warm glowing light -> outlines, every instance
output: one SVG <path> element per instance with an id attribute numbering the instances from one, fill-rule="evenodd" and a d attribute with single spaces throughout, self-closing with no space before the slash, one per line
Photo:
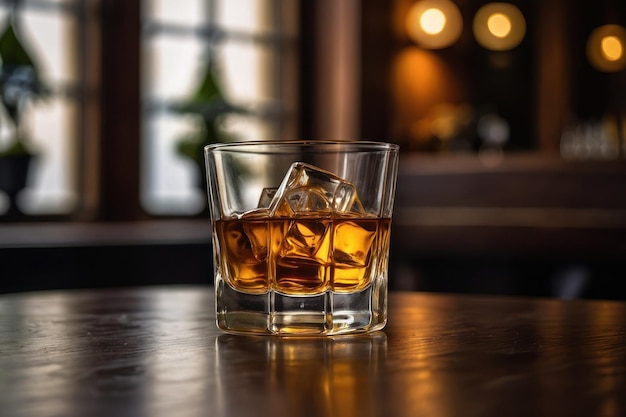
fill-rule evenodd
<path id="1" fill-rule="evenodd" d="M 406 17 L 406 29 L 409 37 L 417 43 L 421 47 L 429 49 L 438 49 L 447 47 L 451 45 L 460 37 L 462 29 L 462 16 L 457 6 L 451 0 L 421 0 L 413 4 Z"/>
<path id="2" fill-rule="evenodd" d="M 595 29 L 590 35 L 587 44 L 587 56 L 591 65 L 599 71 L 608 72 L 615 72 L 620 71 L 626 68 L 626 54 L 624 54 L 624 50 L 626 43 L 626 29 L 618 25 L 605 25 Z"/>
<path id="3" fill-rule="evenodd" d="M 495 13 L 488 17 L 487 26 L 490 32 L 495 36 L 499 38 L 505 38 L 511 31 L 511 24 L 510 20 L 508 16 L 502 13 Z"/>
<path id="4" fill-rule="evenodd" d="M 478 43 L 485 48 L 496 51 L 502 51 L 511 49 L 519 45 L 525 36 L 526 30 L 526 22 L 524 17 L 520 10 L 512 4 L 495 2 L 486 4 L 479 9 L 474 17 L 473 26 L 473 32 Z"/>
<path id="5" fill-rule="evenodd" d="M 420 18 L 420 25 L 423 30 L 427 33 L 433 35 L 440 33 L 444 29 L 446 22 L 446 18 L 444 14 L 441 10 L 434 8 L 430 8 L 423 12 Z"/>
<path id="6" fill-rule="evenodd" d="M 607 36 L 602 39 L 601 44 L 601 50 L 605 58 L 610 61 L 615 61 L 619 60 L 622 56 L 623 52 L 623 46 L 619 38 L 615 36 Z"/>

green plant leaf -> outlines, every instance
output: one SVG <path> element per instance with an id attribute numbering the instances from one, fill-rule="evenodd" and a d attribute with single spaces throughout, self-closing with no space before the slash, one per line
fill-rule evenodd
<path id="1" fill-rule="evenodd" d="M 13 23 L 12 23 L 10 19 L 4 31 L 0 36 L 0 58 L 1 56 L 3 66 L 29 66 L 34 68 L 36 73 L 36 69 L 32 59 L 16 35 Z"/>
<path id="2" fill-rule="evenodd" d="M 177 154 L 194 162 L 199 168 L 203 169 L 204 163 L 204 147 L 209 144 L 220 142 L 228 142 L 237 139 L 225 131 L 222 126 L 224 116 L 231 114 L 249 114 L 248 110 L 242 107 L 232 105 L 223 95 L 217 74 L 213 65 L 209 64 L 199 82 L 196 90 L 187 101 L 173 105 L 169 108 L 177 113 L 193 115 L 197 122 L 194 131 L 179 138 L 175 145 Z"/>
<path id="3" fill-rule="evenodd" d="M 194 102 L 201 102 L 205 103 L 210 101 L 223 99 L 222 93 L 217 81 L 216 73 L 213 65 L 209 64 L 201 81 L 198 88 L 191 101 Z"/>
<path id="4" fill-rule="evenodd" d="M 37 67 L 32 57 L 16 33 L 14 22 L 14 15 L 10 14 L 6 21 L 4 29 L 0 34 L 0 100 L 10 118 L 13 122 L 15 132 L 14 137 L 15 144 L 9 147 L 10 153 L 28 153 L 23 140 L 23 135 L 19 127 L 21 119 L 22 106 L 26 101 L 43 97 L 49 92 L 40 79 Z"/>
<path id="5" fill-rule="evenodd" d="M 220 88 L 216 71 L 213 65 L 209 64 L 206 69 L 202 77 L 194 94 L 187 101 L 172 106 L 174 112 L 200 115 L 207 123 L 213 123 L 222 115 L 229 113 L 242 112 L 242 109 L 232 105 L 225 99 Z"/>
<path id="6" fill-rule="evenodd" d="M 8 147 L 4 149 L 0 150 L 0 156 L 19 155 L 33 155 L 34 153 L 30 151 L 22 141 L 16 140 L 13 144 Z"/>

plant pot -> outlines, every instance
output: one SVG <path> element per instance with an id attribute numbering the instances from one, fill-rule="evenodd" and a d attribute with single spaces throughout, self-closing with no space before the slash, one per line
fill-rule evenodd
<path id="1" fill-rule="evenodd" d="M 16 204 L 16 200 L 18 193 L 24 189 L 28 182 L 28 176 L 31 163 L 33 156 L 26 154 L 18 155 L 6 155 L 0 156 L 0 189 L 8 194 L 10 202 L 9 211 L 2 216 L 10 218 L 23 215 Z"/>

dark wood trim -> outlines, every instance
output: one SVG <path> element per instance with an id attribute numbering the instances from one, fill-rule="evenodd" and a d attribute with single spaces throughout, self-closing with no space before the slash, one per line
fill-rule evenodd
<path id="1" fill-rule="evenodd" d="M 140 1 L 104 0 L 102 6 L 102 107 L 101 176 L 100 198 L 101 208 L 99 216 L 101 220 L 135 220 L 146 216 L 139 203 L 140 187 L 140 125 L 141 121 L 140 100 L 140 61 L 141 57 L 140 36 Z"/>
<path id="2" fill-rule="evenodd" d="M 561 134 L 567 122 L 567 118 L 571 111 L 570 82 L 570 70 L 571 60 L 568 45 L 567 14 L 560 11 L 567 10 L 567 4 L 562 0 L 538 1 L 536 33 L 532 35 L 541 41 L 536 42 L 537 58 L 536 107 L 535 116 L 536 122 L 537 147 L 547 153 L 559 153 Z"/>
<path id="3" fill-rule="evenodd" d="M 389 88 L 390 84 L 390 66 L 396 45 L 392 35 L 392 2 L 373 0 L 361 0 L 361 22 L 360 95 L 360 138 L 369 140 L 391 141 L 391 93 Z"/>
<path id="4" fill-rule="evenodd" d="M 315 1 L 301 1 L 299 7 L 299 48 L 300 52 L 299 61 L 299 97 L 298 101 L 299 109 L 299 137 L 302 139 L 313 139 L 316 119 L 314 93 L 319 86 L 317 82 L 316 73 L 315 45 L 316 41 L 315 34 L 318 23 L 316 19 L 317 15 L 316 11 L 317 5 Z"/>

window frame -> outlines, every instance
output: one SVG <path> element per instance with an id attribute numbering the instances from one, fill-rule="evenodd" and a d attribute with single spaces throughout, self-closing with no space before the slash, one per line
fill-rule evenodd
<path id="1" fill-rule="evenodd" d="M 141 59 L 142 53 L 141 2 L 130 2 L 122 0 L 102 0 L 102 88 L 102 113 L 100 157 L 100 185 L 98 194 L 99 208 L 97 220 L 110 221 L 129 221 L 150 219 L 189 218 L 203 216 L 204 213 L 189 216 L 181 215 L 157 215 L 148 213 L 141 205 L 141 152 L 142 122 Z M 300 47 L 298 39 L 279 39 L 277 47 L 281 56 L 278 66 L 281 74 L 277 88 L 280 99 L 288 102 L 286 109 L 290 121 L 285 124 L 279 123 L 279 139 L 295 138 L 298 134 L 299 116 L 297 109 L 299 93 L 284 88 L 283 82 L 291 82 L 299 76 L 298 52 L 287 59 L 282 58 L 284 52 L 288 53 Z"/>
<path id="2" fill-rule="evenodd" d="M 68 214 L 28 216 L 25 220 L 30 222 L 53 221 L 67 222 L 76 221 L 102 222 L 178 218 L 196 218 L 203 215 L 158 215 L 147 213 L 141 204 L 142 83 L 141 77 L 142 41 L 141 1 L 113 0 L 78 0 L 76 6 L 82 20 L 76 46 L 82 57 L 80 65 L 81 81 L 78 87 L 79 113 L 77 118 L 78 144 L 78 175 L 76 179 L 79 202 L 76 210 Z M 298 32 L 293 38 L 280 41 L 281 56 L 276 77 L 281 82 L 279 97 L 290 104 L 284 109 L 290 121 L 279 126 L 278 139 L 359 139 L 359 63 L 356 59 L 359 49 L 359 29 L 360 9 L 358 0 L 349 0 L 338 5 L 332 1 L 306 2 L 293 0 L 297 18 Z M 349 115 L 347 123 L 335 123 L 337 114 Z M 331 86 L 334 98 L 341 97 L 340 103 L 329 98 L 324 92 Z M 346 37 L 344 29 L 347 18 L 351 29 Z M 343 60 L 340 66 L 334 59 L 339 57 Z M 28 4 L 37 4 L 39 0 L 30 0 Z M 297 88 L 286 88 L 286 83 Z M 342 53 L 352 57 L 348 59 Z"/>

